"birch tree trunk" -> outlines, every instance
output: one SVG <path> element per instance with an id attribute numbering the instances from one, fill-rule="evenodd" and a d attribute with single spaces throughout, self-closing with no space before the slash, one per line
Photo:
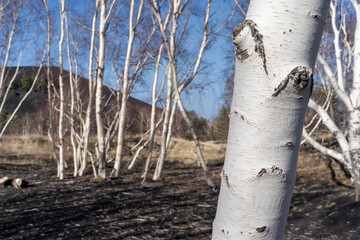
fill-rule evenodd
<path id="1" fill-rule="evenodd" d="M 88 70 L 89 76 L 89 89 L 88 87 L 89 95 L 88 103 L 87 107 L 84 127 L 83 134 L 80 145 L 82 145 L 82 149 L 81 164 L 79 171 L 79 176 L 83 176 L 85 174 L 87 162 L 88 147 L 89 141 L 90 128 L 93 103 L 94 94 L 93 91 L 93 64 L 95 44 L 96 22 L 96 21 L 98 14 L 100 4 L 100 0 L 96 0 L 96 4 L 95 11 L 93 16 L 92 25 L 92 30 L 90 46 L 89 61 L 89 66 Z M 97 178 L 97 174 L 95 170 L 94 174 Z M 94 170 L 94 165 L 93 168 Z"/>
<path id="2" fill-rule="evenodd" d="M 133 47 L 137 28 L 143 11 L 144 0 L 141 0 L 135 24 L 133 23 L 134 17 L 135 0 L 132 0 L 130 5 L 129 28 L 129 35 L 126 56 L 124 69 L 123 82 L 123 90 L 121 98 L 120 120 L 118 130 L 118 141 L 117 146 L 116 157 L 113 169 L 111 173 L 111 177 L 118 177 L 120 166 L 123 148 L 124 142 L 125 124 L 127 107 L 127 102 L 129 95 L 129 73 L 132 56 Z"/>
<path id="3" fill-rule="evenodd" d="M 351 0 L 353 6 L 355 10 L 356 16 L 356 27 L 354 37 L 354 54 L 353 79 L 352 88 L 350 94 L 350 98 L 353 105 L 353 111 L 350 112 L 349 117 L 349 143 L 351 156 L 353 164 L 353 173 L 355 188 L 356 201 L 360 201 L 360 5 L 359 1 L 355 0 Z"/>
<path id="4" fill-rule="evenodd" d="M 186 0 L 181 7 L 181 0 L 171 2 L 173 8 L 172 23 L 172 27 L 170 33 L 170 41 L 166 34 L 166 29 L 161 17 L 160 10 L 157 2 L 153 0 L 152 3 L 153 3 L 152 8 L 156 17 L 158 21 L 162 36 L 167 50 L 169 61 L 169 67 L 171 71 L 171 78 L 174 89 L 175 100 L 183 117 L 186 122 L 189 129 L 192 137 L 194 140 L 199 158 L 199 161 L 203 169 L 205 179 L 208 185 L 214 190 L 218 189 L 215 184 L 212 180 L 209 171 L 202 153 L 200 143 L 197 136 L 191 120 L 182 104 L 180 96 L 181 90 L 179 87 L 179 83 L 177 74 L 176 53 L 176 41 L 175 41 L 179 18 L 190 1 Z M 204 49 L 207 44 L 207 38 L 208 32 L 207 28 L 210 15 L 210 8 L 212 4 L 212 0 L 208 0 L 207 9 L 204 25 L 204 35 L 201 47 L 198 55 L 193 73 L 191 77 L 187 81 L 189 84 L 195 76 L 199 67 Z M 153 178 L 153 180 L 159 180 L 162 172 L 163 162 L 164 164 L 164 158 L 159 158 L 157 164 Z M 160 156 L 165 156 L 166 150 L 164 152 L 162 151 Z M 162 136 L 168 136 L 167 132 L 166 134 Z M 169 11 L 168 16 L 172 13 Z M 171 102 L 167 102 L 167 104 L 171 104 Z M 164 122 L 165 125 L 166 118 Z M 166 145 L 166 139 L 165 142 Z"/>
<path id="5" fill-rule="evenodd" d="M 326 111 L 323 107 L 310 99 L 309 107 L 315 111 L 323 123 L 336 139 L 340 147 L 341 151 L 333 150 L 321 145 L 307 133 L 305 126 L 304 129 L 304 137 L 313 147 L 324 154 L 336 159 L 346 166 L 351 174 L 351 179 L 354 183 L 355 187 L 355 195 L 356 201 L 360 201 L 360 98 L 360 4 L 355 0 L 338 2 L 334 0 L 330 3 L 331 13 L 331 29 L 334 36 L 332 45 L 333 55 L 330 55 L 329 64 L 325 58 L 327 57 L 319 54 L 317 58 L 320 66 L 325 74 L 326 78 L 322 79 L 331 83 L 331 87 L 336 94 L 337 98 L 341 103 L 345 112 L 343 122 L 344 126 L 334 120 L 333 116 Z M 349 11 L 354 12 L 353 18 L 349 20 L 344 16 Z M 355 27 L 355 34 L 352 33 L 353 29 L 346 27 L 351 20 Z M 352 71 L 352 78 L 349 77 Z M 343 9 L 347 9 L 345 13 Z M 334 65 L 334 58 L 336 60 Z"/>
<path id="6" fill-rule="evenodd" d="M 64 110 L 64 100 L 63 79 L 63 57 L 62 48 L 64 40 L 64 29 L 65 7 L 65 0 L 59 0 L 60 5 L 61 27 L 61 33 L 59 41 L 59 66 L 60 70 L 59 75 L 59 85 L 60 99 L 59 120 L 59 124 L 58 129 L 59 133 L 59 155 L 58 176 L 61 179 L 65 178 L 64 177 L 64 143 L 63 132 Z"/>
<path id="7" fill-rule="evenodd" d="M 167 69 L 167 94 L 165 110 L 165 114 L 162 132 L 160 152 L 157 162 L 156 168 L 153 176 L 153 180 L 157 180 L 160 178 L 161 174 L 161 170 L 164 163 L 167 149 L 166 144 L 166 138 L 169 130 L 170 110 L 171 112 L 172 96 L 171 98 L 172 92 L 172 82 L 171 80 L 172 76 L 171 69 Z M 149 154 L 148 157 L 146 161 L 143 176 L 142 174 L 143 181 L 146 181 L 146 177 L 150 167 L 151 156 Z"/>
<path id="8" fill-rule="evenodd" d="M 234 92 L 231 109 L 228 142 L 224 167 L 221 175 L 222 180 L 216 216 L 213 226 L 213 239 L 282 239 L 285 230 L 285 226 L 292 194 L 292 189 L 295 181 L 298 153 L 306 107 L 310 96 L 313 82 L 312 73 L 316 58 L 329 5 L 330 0 L 305 0 L 271 1 L 251 0 L 245 22 L 241 23 L 234 29 L 233 38 L 237 58 L 234 83 Z"/>
<path id="9" fill-rule="evenodd" d="M 96 121 L 97 128 L 98 148 L 98 163 L 99 161 L 98 176 L 101 178 L 106 178 L 106 172 L 105 145 L 104 122 L 103 124 L 102 109 L 101 105 L 103 93 L 102 93 L 104 72 L 105 62 L 105 48 L 106 26 L 106 20 L 107 4 L 106 0 L 101 0 L 100 18 L 99 37 L 99 47 L 98 62 L 99 62 L 97 74 L 97 81 L 95 101 Z"/>
<path id="10" fill-rule="evenodd" d="M 73 72 L 72 61 L 70 46 L 70 36 L 69 26 L 66 13 L 65 11 L 64 15 L 66 34 L 66 43 L 67 55 L 69 67 L 69 77 L 70 93 L 71 97 L 70 110 L 70 126 L 71 130 L 70 137 L 73 153 L 73 157 L 74 171 L 73 175 L 76 176 L 78 175 L 78 167 L 79 169 L 78 158 L 76 141 L 75 122 L 75 92 Z"/>

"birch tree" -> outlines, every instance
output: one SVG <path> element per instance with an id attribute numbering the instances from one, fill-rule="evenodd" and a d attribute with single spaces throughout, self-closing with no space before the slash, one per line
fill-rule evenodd
<path id="1" fill-rule="evenodd" d="M 360 97 L 360 6 L 359 1 L 352 0 L 350 1 L 332 1 L 330 5 L 331 13 L 331 28 L 333 33 L 332 37 L 333 41 L 330 48 L 334 54 L 328 54 L 324 52 L 318 55 L 318 61 L 320 68 L 325 74 L 324 81 L 332 88 L 346 113 L 343 122 L 345 123 L 342 127 L 322 105 L 314 100 L 310 100 L 309 107 L 316 112 L 322 122 L 335 138 L 340 147 L 341 151 L 339 151 L 323 146 L 313 138 L 304 127 L 303 134 L 304 138 L 317 150 L 335 159 L 345 165 L 351 174 L 355 187 L 355 193 L 356 201 L 360 201 Z M 346 25 L 352 22 L 354 23 L 355 30 Z M 341 21 L 338 20 L 340 16 Z"/>
<path id="2" fill-rule="evenodd" d="M 98 177 L 102 178 L 106 178 L 106 163 L 105 144 L 105 140 L 104 123 L 102 113 L 102 101 L 103 95 L 102 93 L 104 77 L 105 65 L 105 49 L 106 27 L 108 23 L 112 10 L 116 0 L 113 0 L 108 10 L 107 6 L 108 2 L 107 0 L 100 0 L 100 13 L 99 36 L 98 64 L 96 80 L 97 82 L 96 86 L 95 105 L 95 110 L 97 130 L 97 139 L 98 161 L 99 165 L 98 172 Z"/>
<path id="3" fill-rule="evenodd" d="M 135 0 L 131 0 L 130 6 L 129 25 L 129 33 L 127 49 L 125 63 L 123 73 L 123 80 L 121 100 L 120 119 L 118 129 L 118 139 L 117 146 L 116 157 L 113 169 L 110 177 L 118 177 L 124 142 L 125 119 L 126 115 L 127 107 L 127 100 L 129 96 L 129 75 L 130 65 L 133 57 L 132 55 L 135 36 L 137 32 L 137 28 L 140 22 L 141 17 L 143 10 L 144 4 L 144 0 L 141 0 L 138 8 L 138 12 L 134 23 Z"/>
<path id="4" fill-rule="evenodd" d="M 157 161 L 156 168 L 153 176 L 153 180 L 159 180 L 165 160 L 166 152 L 170 142 L 172 125 L 175 115 L 177 107 L 186 122 L 194 141 L 199 158 L 198 163 L 202 166 L 206 181 L 211 188 L 216 189 L 216 187 L 211 178 L 201 150 L 200 143 L 191 120 L 182 103 L 180 95 L 183 90 L 186 89 L 193 80 L 197 76 L 204 52 L 210 41 L 215 34 L 221 27 L 211 32 L 210 31 L 209 23 L 211 14 L 211 7 L 215 1 L 211 0 L 207 1 L 205 14 L 203 36 L 198 52 L 194 60 L 188 60 L 190 63 L 190 67 L 185 72 L 184 76 L 180 78 L 180 69 L 185 66 L 178 66 L 177 64 L 181 50 L 179 48 L 179 43 L 177 39 L 178 35 L 183 35 L 178 33 L 179 24 L 179 20 L 182 16 L 184 11 L 191 1 L 185 0 L 187 1 L 173 1 L 169 2 L 169 9 L 167 14 L 165 20 L 162 19 L 161 10 L 157 2 L 152 0 L 152 9 L 159 23 L 160 30 L 166 49 L 167 55 L 169 60 L 167 73 L 167 97 L 163 127 L 160 155 Z M 167 22 L 170 15 L 171 19 L 171 28 L 168 35 L 166 30 Z M 148 157 L 143 176 L 145 180 L 150 160 Z M 171 101 L 175 98 L 174 102 Z"/>
<path id="5" fill-rule="evenodd" d="M 19 1 L 0 1 L 0 41 L 3 43 L 0 48 L 0 113 L 4 113 L 9 95 L 10 91 L 14 85 L 15 81 L 20 74 L 19 70 L 28 47 L 30 45 L 27 39 L 29 36 L 29 27 L 35 27 L 31 25 L 34 21 L 31 15 L 33 12 L 29 5 L 29 1 L 21 0 Z M 9 110 L 8 116 L 4 119 L 0 119 L 0 139 L 1 139 L 6 129 L 23 103 L 29 95 L 35 86 L 34 84 L 37 82 L 37 78 L 35 78 L 28 90 L 24 95 L 24 97 L 20 99 L 14 109 L 6 109 Z M 16 65 L 15 70 L 10 77 L 10 68 L 7 66 L 11 66 Z"/>
<path id="6" fill-rule="evenodd" d="M 66 15 L 65 8 L 65 0 L 59 0 L 60 8 L 60 23 L 61 25 L 60 30 L 61 32 L 59 42 L 59 70 L 60 68 L 59 75 L 59 87 L 60 97 L 59 102 L 60 100 L 59 115 L 58 134 L 59 142 L 58 140 L 59 148 L 59 156 L 58 173 L 58 177 L 61 179 L 65 178 L 64 177 L 64 131 L 63 127 L 64 123 L 64 94 L 63 71 L 63 54 L 62 49 L 64 41 L 64 27 L 65 13 Z"/>
<path id="7" fill-rule="evenodd" d="M 329 6 L 329 0 L 306 0 L 302 1 L 292 0 L 280 2 L 271 1 L 251 0 L 245 21 L 236 26 L 233 33 L 236 57 L 234 91 L 230 114 L 230 123 L 228 141 L 224 166 L 221 176 L 221 187 L 216 215 L 213 226 L 213 239 L 282 239 L 291 199 L 292 191 L 295 182 L 298 153 L 306 107 L 310 96 L 313 82 L 313 71 Z"/>
<path id="8" fill-rule="evenodd" d="M 95 45 L 96 27 L 96 23 L 100 6 L 100 0 L 96 0 L 95 6 L 95 10 L 93 15 L 91 29 L 91 37 L 89 49 L 89 61 L 88 72 L 89 78 L 88 93 L 89 91 L 88 103 L 86 109 L 85 119 L 82 133 L 79 145 L 80 145 L 80 157 L 81 157 L 80 161 L 79 176 L 83 176 L 85 174 L 87 165 L 87 160 L 89 141 L 90 129 L 92 116 L 92 112 L 94 104 L 94 87 L 95 83 L 94 78 L 94 63 Z M 96 178 L 97 176 L 96 168 L 94 170 L 94 163 L 93 166 L 93 171 Z M 93 160 L 91 155 L 90 154 L 91 160 Z"/>

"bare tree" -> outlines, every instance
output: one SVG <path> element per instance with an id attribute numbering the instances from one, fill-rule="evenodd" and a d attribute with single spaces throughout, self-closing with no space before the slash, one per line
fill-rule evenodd
<path id="1" fill-rule="evenodd" d="M 11 89 L 14 87 L 14 84 L 19 75 L 19 69 L 22 62 L 29 43 L 27 41 L 28 35 L 28 31 L 34 21 L 33 17 L 31 16 L 33 12 L 29 6 L 29 2 L 24 0 L 18 1 L 0 1 L 0 24 L 1 40 L 4 44 L 1 47 L 0 59 L 1 63 L 0 70 L 0 113 L 4 112 L 6 103 Z M 0 140 L 18 110 L 34 88 L 38 78 L 34 78 L 31 85 L 28 90 L 18 103 L 14 109 L 6 109 L 11 111 L 4 119 L 0 119 Z M 15 62 L 16 64 L 15 72 L 11 72 L 11 70 L 8 66 Z M 42 62 L 42 56 L 40 56 L 40 61 Z"/>
<path id="2" fill-rule="evenodd" d="M 129 96 L 129 74 L 130 66 L 132 59 L 132 55 L 135 36 L 137 32 L 137 28 L 140 22 L 141 17 L 145 0 L 141 0 L 139 5 L 138 10 L 137 16 L 134 24 L 134 18 L 135 0 L 131 0 L 130 6 L 129 25 L 129 33 L 127 49 L 125 63 L 123 71 L 123 80 L 121 100 L 120 117 L 119 125 L 118 129 L 118 133 L 116 157 L 113 169 L 110 177 L 118 177 L 123 149 L 124 139 L 125 121 L 127 109 L 127 100 Z"/>
<path id="3" fill-rule="evenodd" d="M 83 129 L 83 133 L 81 136 L 80 142 L 79 144 L 81 149 L 80 154 L 81 159 L 80 162 L 79 175 L 81 176 L 85 174 L 87 163 L 87 155 L 89 154 L 88 149 L 89 143 L 90 129 L 91 123 L 92 109 L 94 105 L 94 87 L 95 83 L 93 75 L 94 61 L 95 44 L 96 26 L 96 22 L 100 6 L 100 0 L 96 1 L 95 11 L 92 19 L 91 32 L 90 48 L 89 55 L 89 69 L 88 67 L 89 82 L 88 93 L 89 93 L 85 119 Z M 93 171 L 96 178 L 97 176 L 97 172 L 94 165 L 92 155 L 90 155 L 92 161 Z"/>
<path id="4" fill-rule="evenodd" d="M 199 140 L 197 136 L 191 120 L 182 103 L 180 96 L 181 92 L 190 84 L 198 73 L 200 64 L 202 60 L 203 54 L 211 39 L 214 33 L 209 36 L 209 22 L 211 14 L 211 8 L 213 1 L 209 0 L 207 3 L 204 24 L 203 38 L 196 58 L 191 62 L 190 66 L 181 79 L 178 75 L 179 71 L 182 67 L 177 65 L 179 51 L 176 40 L 176 36 L 178 27 L 178 22 L 184 11 L 190 1 L 171 1 L 167 17 L 171 14 L 171 22 L 172 26 L 170 30 L 170 35 L 169 37 L 166 31 L 166 20 L 164 22 L 161 16 L 160 8 L 157 2 L 152 1 L 152 9 L 158 21 L 162 37 L 165 44 L 169 61 L 169 68 L 167 72 L 168 83 L 167 86 L 167 100 L 165 109 L 166 109 L 163 127 L 161 150 L 153 178 L 153 180 L 157 180 L 160 178 L 166 154 L 166 150 L 169 144 L 171 136 L 171 130 L 177 107 L 178 106 L 181 114 L 186 122 L 194 140 L 199 157 L 199 162 L 203 169 L 206 180 L 209 186 L 216 190 L 215 184 L 212 181 L 202 153 Z M 145 178 L 146 176 L 148 164 L 146 166 L 143 177 Z M 172 97 L 176 97 L 174 103 L 172 103 Z M 149 158 L 147 162 L 149 163 Z"/>
<path id="5" fill-rule="evenodd" d="M 101 0 L 100 5 L 100 14 L 99 37 L 98 64 L 96 80 L 97 82 L 96 88 L 95 103 L 95 110 L 97 130 L 97 134 L 98 142 L 97 140 L 98 160 L 99 165 L 98 172 L 98 176 L 101 178 L 106 178 L 106 168 L 105 141 L 104 124 L 102 114 L 102 108 L 101 104 L 103 97 L 102 91 L 103 87 L 104 76 L 105 64 L 105 50 L 106 26 L 110 17 L 111 12 L 116 0 L 113 0 L 108 10 L 107 7 L 107 0 Z"/>
<path id="6" fill-rule="evenodd" d="M 332 88 L 346 113 L 343 119 L 344 125 L 336 121 L 333 115 L 328 112 L 326 107 L 322 106 L 313 100 L 310 100 L 309 107 L 316 112 L 318 117 L 335 138 L 339 145 L 342 152 L 323 146 L 313 138 L 304 127 L 303 134 L 304 138 L 315 148 L 319 151 L 335 159 L 345 165 L 350 172 L 355 186 L 356 201 L 360 201 L 360 97 L 360 4 L 354 0 L 348 2 L 344 1 L 332 1 L 330 5 L 331 11 L 331 27 L 333 34 L 333 41 L 330 47 L 331 51 L 325 51 L 317 57 L 321 69 L 325 75 L 323 81 Z M 349 23 L 354 23 L 353 29 Z M 340 17 L 341 21 L 337 21 Z"/>

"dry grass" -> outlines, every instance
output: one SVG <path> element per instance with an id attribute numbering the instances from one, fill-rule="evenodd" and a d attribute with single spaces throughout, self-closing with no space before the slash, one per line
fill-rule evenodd
<path id="1" fill-rule="evenodd" d="M 47 137 L 36 135 L 28 135 L 24 136 L 16 135 L 9 135 L 0 140 L 0 155 L 5 156 L 15 156 L 21 158 L 29 156 L 32 156 L 37 159 L 51 158 L 52 154 L 51 149 L 51 145 Z M 181 165 L 196 165 L 198 157 L 194 141 L 190 141 L 177 138 L 173 138 L 167 154 L 167 162 L 180 164 Z M 202 142 L 201 145 L 205 159 L 208 164 L 219 164 L 223 162 L 225 154 L 226 143 L 208 142 Z M 138 142 L 141 137 L 140 133 L 139 134 L 127 135 L 125 139 L 125 154 L 123 158 L 124 162 L 129 162 L 132 158 L 134 154 L 129 154 L 131 148 Z M 155 143 L 153 155 L 153 160 L 156 160 L 160 151 L 160 143 L 161 139 L 158 135 L 155 140 Z M 144 149 L 139 157 L 139 163 L 144 162 L 147 153 L 147 149 Z M 116 149 L 114 143 L 109 156 L 114 158 Z M 65 154 L 65 158 L 71 158 L 71 153 L 70 149 L 66 149 Z M 96 142 L 96 138 L 90 138 L 90 147 L 92 148 Z"/>
<path id="2" fill-rule="evenodd" d="M 169 150 L 167 155 L 170 162 L 182 163 L 186 165 L 196 165 L 197 163 L 198 157 L 194 141 L 190 141 L 178 138 L 174 138 L 169 147 Z M 204 157 L 207 163 L 211 165 L 215 165 L 223 162 L 225 157 L 225 153 L 226 145 L 225 143 L 219 143 L 211 141 L 201 143 L 201 148 L 203 152 Z"/>
<path id="3" fill-rule="evenodd" d="M 17 158 L 16 164 L 31 164 L 33 161 L 39 163 L 39 160 L 52 159 L 51 145 L 47 137 L 35 135 L 21 136 L 13 136 L 5 136 L 0 141 L 0 157 L 3 156 L 1 163 L 10 163 L 15 164 L 12 158 Z M 315 151 L 301 151 L 299 156 L 298 165 L 298 178 L 307 181 L 317 181 L 322 180 L 331 181 L 331 173 L 327 165 L 328 161 L 325 156 Z M 167 154 L 167 163 L 174 163 L 180 166 L 197 166 L 198 157 L 194 141 L 177 138 L 173 138 Z M 226 143 L 209 141 L 207 142 L 202 142 L 201 145 L 206 162 L 210 165 L 218 165 L 223 163 L 225 157 Z M 126 135 L 123 162 L 130 162 L 135 153 L 129 154 L 131 149 L 141 138 L 140 134 Z M 153 162 L 155 162 L 160 152 L 160 145 L 161 137 L 156 136 L 153 157 Z M 335 162 L 333 165 L 339 180 L 347 184 L 350 184 Z M 138 161 L 138 165 L 144 164 L 148 152 L 145 148 L 140 155 Z M 66 149 L 65 155 L 66 159 L 71 159 L 71 149 Z M 110 157 L 115 157 L 115 142 L 110 153 Z M 96 138 L 91 138 L 90 145 L 93 148 Z"/>
<path id="4" fill-rule="evenodd" d="M 20 157 L 31 156 L 41 158 L 49 158 L 51 155 L 51 145 L 47 137 L 43 136 L 35 135 L 7 135 L 0 139 L 0 155 L 8 155 Z"/>

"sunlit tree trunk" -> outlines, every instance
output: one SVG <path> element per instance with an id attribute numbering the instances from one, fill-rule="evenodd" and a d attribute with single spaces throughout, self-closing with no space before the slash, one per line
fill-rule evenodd
<path id="1" fill-rule="evenodd" d="M 334 34 L 332 49 L 335 55 L 327 61 L 324 56 L 320 55 L 317 57 L 319 64 L 326 76 L 325 80 L 329 81 L 331 87 L 344 108 L 345 116 L 343 120 L 344 126 L 338 126 L 333 117 L 320 105 L 314 101 L 310 100 L 309 107 L 315 111 L 323 123 L 336 139 L 339 144 L 341 151 L 330 149 L 321 145 L 307 133 L 306 127 L 304 130 L 304 137 L 315 149 L 327 155 L 336 159 L 347 167 L 351 175 L 351 179 L 354 183 L 355 187 L 355 195 L 356 201 L 360 201 L 360 104 L 360 4 L 355 0 L 349 2 L 341 1 L 332 1 L 330 5 L 331 11 L 331 22 L 333 36 Z M 348 25 L 350 22 L 345 16 L 343 10 L 344 4 L 347 4 L 348 11 L 354 10 L 354 19 L 351 19 L 355 27 L 355 32 L 352 39 L 352 34 L 347 33 L 353 31 Z M 349 77 L 352 70 L 352 78 Z"/>
<path id="2" fill-rule="evenodd" d="M 310 96 L 313 82 L 312 74 L 329 6 L 329 0 L 306 0 L 270 1 L 252 0 L 249 6 L 246 20 L 234 28 L 233 39 L 236 55 L 236 64 L 234 84 L 234 91 L 230 115 L 230 124 L 226 156 L 222 176 L 221 187 L 216 216 L 213 226 L 213 239 L 282 239 L 284 231 L 296 175 L 298 153 L 306 107 Z"/>
<path id="3" fill-rule="evenodd" d="M 85 173 L 87 164 L 87 160 L 89 140 L 91 121 L 93 102 L 94 95 L 93 88 L 94 83 L 93 74 L 93 65 L 95 46 L 96 23 L 96 21 L 98 14 L 100 4 L 100 0 L 96 0 L 96 6 L 95 11 L 92 22 L 92 31 L 90 44 L 89 63 L 88 73 L 89 75 L 89 82 L 88 93 L 89 91 L 88 103 L 86 113 L 84 126 L 83 133 L 80 144 L 82 147 L 81 156 L 81 160 L 79 172 L 79 176 L 83 176 Z M 93 166 L 93 171 L 95 168 L 94 175 L 97 178 L 97 174 L 95 166 Z"/>
<path id="4" fill-rule="evenodd" d="M 59 164 L 58 157 L 56 153 L 56 149 L 54 141 L 54 136 L 52 120 L 53 116 L 54 102 L 54 98 L 52 95 L 52 80 L 50 62 L 51 50 L 50 52 L 51 34 L 52 36 L 51 25 L 50 12 L 48 8 L 48 5 L 46 0 L 42 0 L 44 7 L 45 7 L 47 24 L 47 68 L 46 72 L 47 84 L 47 89 L 48 109 L 49 113 L 48 128 L 48 137 L 51 144 L 52 151 L 54 159 L 55 159 L 57 164 Z"/>
<path id="5" fill-rule="evenodd" d="M 183 117 L 186 122 L 191 134 L 195 144 L 201 166 L 202 166 L 205 177 L 206 182 L 212 189 L 216 190 L 216 186 L 212 180 L 209 171 L 202 153 L 201 147 L 191 120 L 183 106 L 180 96 L 181 91 L 183 87 L 179 87 L 179 79 L 177 75 L 176 54 L 176 41 L 175 41 L 179 18 L 189 2 L 188 0 L 185 0 L 181 6 L 182 1 L 172 1 L 171 3 L 173 8 L 172 23 L 172 27 L 170 31 L 170 39 L 169 41 L 166 35 L 166 31 L 160 14 L 160 10 L 158 4 L 153 0 L 153 10 L 158 21 L 162 36 L 165 43 L 169 59 L 169 67 L 172 73 L 171 78 L 174 89 L 175 100 Z M 195 67 L 191 76 L 186 82 L 183 86 L 186 87 L 193 79 L 196 75 L 199 66 L 201 61 L 203 52 L 208 42 L 207 38 L 208 34 L 208 24 L 210 16 L 210 9 L 213 2 L 212 0 L 208 0 L 207 7 L 206 15 L 204 25 L 204 34 L 202 44 L 198 55 L 196 61 Z M 160 157 L 155 170 L 153 180 L 158 180 L 161 175 L 163 165 L 163 161 L 159 163 Z M 170 11 L 168 15 L 171 13 Z M 166 139 L 165 142 L 166 145 Z"/>
<path id="6" fill-rule="evenodd" d="M 350 151 L 352 159 L 353 165 L 353 171 L 355 187 L 356 201 L 360 201 L 360 4 L 358 0 L 351 0 L 356 14 L 356 27 L 354 35 L 354 54 L 353 79 L 352 88 L 350 94 L 350 98 L 354 108 L 349 115 L 349 139 Z"/>
<path id="7" fill-rule="evenodd" d="M 146 167 L 144 168 L 148 169 L 152 158 L 153 147 L 154 143 L 156 128 L 156 107 L 159 96 L 156 91 L 159 75 L 159 71 L 160 63 L 162 56 L 163 49 L 164 45 L 162 44 L 161 44 L 158 55 L 155 68 L 154 80 L 152 92 L 152 106 L 151 110 L 150 129 L 149 142 L 148 153 L 146 161 Z M 161 92 L 161 91 L 162 90 L 158 91 Z"/>
<path id="8" fill-rule="evenodd" d="M 172 74 L 171 69 L 168 69 L 167 74 L 167 94 L 165 110 L 165 114 L 162 132 L 161 143 L 160 148 L 160 152 L 156 165 L 155 171 L 153 176 L 153 180 L 159 180 L 165 160 L 167 149 L 166 142 L 169 129 L 169 123 L 171 114 L 172 94 L 172 89 L 173 87 L 171 79 L 172 79 Z M 145 172 L 144 179 L 145 181 L 147 171 L 148 171 L 150 164 L 151 157 L 150 159 L 148 155 L 148 158 L 145 167 Z"/>
<path id="9" fill-rule="evenodd" d="M 106 178 L 106 171 L 105 146 L 105 142 L 104 125 L 102 113 L 102 103 L 101 105 L 103 95 L 102 91 L 103 87 L 104 74 L 105 62 L 105 47 L 106 27 L 106 23 L 107 1 L 105 0 L 101 0 L 100 18 L 99 35 L 99 42 L 98 59 L 97 80 L 95 102 L 95 110 L 97 130 L 98 148 L 98 161 L 99 165 L 98 170 L 98 177 L 102 178 Z"/>
<path id="10" fill-rule="evenodd" d="M 64 135 L 63 137 L 64 132 L 63 128 L 64 116 L 64 97 L 63 76 L 63 55 L 62 50 L 64 39 L 64 29 L 65 9 L 65 0 L 59 0 L 60 5 L 61 29 L 60 27 L 61 33 L 59 41 L 59 66 L 60 70 L 59 75 L 59 86 L 60 98 L 59 119 L 59 127 L 58 125 L 59 133 L 58 131 L 59 137 L 59 156 L 58 177 L 61 179 L 65 178 L 64 177 Z"/>
<path id="11" fill-rule="evenodd" d="M 73 153 L 73 157 L 74 171 L 73 175 L 76 176 L 78 175 L 78 169 L 79 167 L 77 149 L 76 139 L 75 124 L 75 92 L 74 79 L 72 61 L 70 45 L 70 36 L 69 26 L 66 13 L 65 11 L 64 15 L 66 34 L 66 43 L 67 55 L 69 67 L 69 77 L 70 95 L 71 99 L 70 100 L 70 114 L 69 118 L 70 122 L 70 139 L 72 147 Z"/>
<path id="12" fill-rule="evenodd" d="M 120 118 L 118 130 L 118 139 L 117 146 L 116 157 L 113 169 L 110 177 L 118 177 L 122 155 L 124 142 L 125 124 L 127 108 L 127 102 L 129 95 L 129 73 L 132 56 L 133 47 L 137 28 L 143 11 L 144 0 L 141 0 L 139 5 L 138 12 L 135 24 L 133 23 L 134 19 L 135 0 L 132 0 L 130 6 L 129 29 L 129 35 L 126 56 L 124 70 L 123 79 L 123 83 L 121 101 Z"/>

